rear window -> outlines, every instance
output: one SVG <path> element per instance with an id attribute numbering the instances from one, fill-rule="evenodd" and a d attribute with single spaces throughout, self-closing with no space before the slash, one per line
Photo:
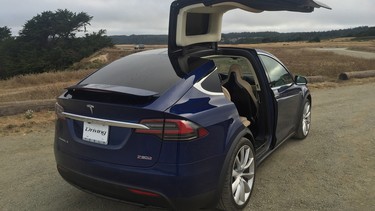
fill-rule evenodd
<path id="1" fill-rule="evenodd" d="M 146 52 L 128 56 L 118 60 L 104 67 L 80 82 L 80 84 L 100 84 L 120 86 L 130 87 L 152 91 L 160 94 L 164 92 L 173 85 L 180 79 L 176 74 L 168 58 L 167 54 L 151 54 Z"/>

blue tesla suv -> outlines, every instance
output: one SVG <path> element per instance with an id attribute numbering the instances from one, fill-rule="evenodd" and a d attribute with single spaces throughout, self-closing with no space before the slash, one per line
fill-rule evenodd
<path id="1" fill-rule="evenodd" d="M 262 50 L 227 47 L 219 47 L 217 43 L 221 38 L 221 20 L 224 13 L 232 9 L 239 8 L 250 11 L 283 10 L 310 12 L 319 7 L 328 7 L 312 0 L 300 1 L 260 1 L 238 0 L 187 1 L 179 0 L 172 3 L 171 8 L 168 49 L 151 50 L 124 57 L 98 70 L 70 88 L 57 99 L 56 108 L 57 117 L 54 147 L 57 168 L 61 176 L 69 183 L 87 192 L 132 203 L 178 210 L 217 207 L 227 210 L 240 210 L 248 204 L 255 180 L 256 166 L 286 140 L 291 137 L 303 139 L 308 135 L 311 122 L 311 106 L 312 100 L 305 77 L 292 75 L 288 70 L 275 56 Z"/>

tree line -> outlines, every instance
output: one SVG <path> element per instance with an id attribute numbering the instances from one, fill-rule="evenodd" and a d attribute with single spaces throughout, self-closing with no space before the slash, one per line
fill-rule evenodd
<path id="1" fill-rule="evenodd" d="M 276 42 L 289 42 L 300 41 L 319 42 L 324 39 L 330 39 L 344 37 L 371 37 L 375 40 L 375 27 L 362 26 L 362 27 L 351 28 L 347 29 L 334 30 L 318 32 L 293 32 L 289 33 L 267 32 L 253 32 L 233 33 L 223 34 L 221 42 L 227 44 L 250 44 Z"/>
<path id="2" fill-rule="evenodd" d="M 27 74 L 44 72 L 54 70 L 61 70 L 65 69 L 73 64 L 90 55 L 101 48 L 113 45 L 111 39 L 106 35 L 106 31 L 102 29 L 97 32 L 88 33 L 86 29 L 93 17 L 84 12 L 76 13 L 66 10 L 60 9 L 56 11 L 46 11 L 39 14 L 26 22 L 20 31 L 18 36 L 13 37 L 10 28 L 6 26 L 0 27 L 0 79 L 3 79 L 22 74 Z M 83 34 L 82 36 L 77 36 L 77 32 Z"/>
<path id="3" fill-rule="evenodd" d="M 370 38 L 375 39 L 375 27 L 362 26 L 364 27 L 359 27 L 346 29 L 336 30 L 317 32 L 293 32 L 289 33 L 269 32 L 250 32 L 230 33 L 226 33 L 222 34 L 221 44 L 254 44 L 258 43 L 281 42 L 306 41 L 314 42 L 318 42 L 324 39 L 330 39 L 342 37 L 356 37 L 360 39 L 366 37 Z M 128 36 L 124 35 L 119 35 L 117 36 L 110 36 L 114 44 L 167 44 L 168 40 L 168 35 L 132 35 Z"/>

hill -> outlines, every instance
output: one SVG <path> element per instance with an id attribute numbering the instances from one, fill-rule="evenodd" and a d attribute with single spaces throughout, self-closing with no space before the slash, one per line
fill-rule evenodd
<path id="1" fill-rule="evenodd" d="M 356 39 L 375 39 L 375 27 L 362 26 L 362 27 L 351 28 L 347 29 L 336 30 L 317 32 L 292 32 L 288 33 L 270 32 L 251 32 L 229 33 L 223 34 L 221 44 L 254 44 L 259 43 L 282 42 L 305 41 L 315 42 L 319 42 L 324 39 L 331 39 L 345 37 L 353 37 Z M 168 40 L 168 35 L 132 35 L 128 36 L 124 35 L 118 35 L 116 36 L 110 36 L 114 44 L 145 44 L 149 45 L 154 44 L 167 44 Z"/>
<path id="2" fill-rule="evenodd" d="M 293 32 L 289 33 L 267 32 L 249 32 L 235 33 L 223 34 L 222 39 L 222 43 L 227 44 L 244 44 L 259 43 L 282 42 L 307 41 L 312 42 L 320 42 L 320 40 L 332 39 L 336 38 L 349 37 L 360 38 L 366 37 L 375 36 L 375 27 L 363 26 L 365 27 L 359 27 L 347 29 L 335 30 L 319 32 Z"/>

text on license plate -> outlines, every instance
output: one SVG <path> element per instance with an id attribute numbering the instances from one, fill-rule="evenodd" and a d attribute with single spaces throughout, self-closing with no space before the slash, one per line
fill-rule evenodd
<path id="1" fill-rule="evenodd" d="M 109 126 L 107 125 L 101 125 L 92 123 L 84 122 L 83 127 L 83 140 L 90 142 L 106 145 L 108 144 L 108 140 Z"/>

